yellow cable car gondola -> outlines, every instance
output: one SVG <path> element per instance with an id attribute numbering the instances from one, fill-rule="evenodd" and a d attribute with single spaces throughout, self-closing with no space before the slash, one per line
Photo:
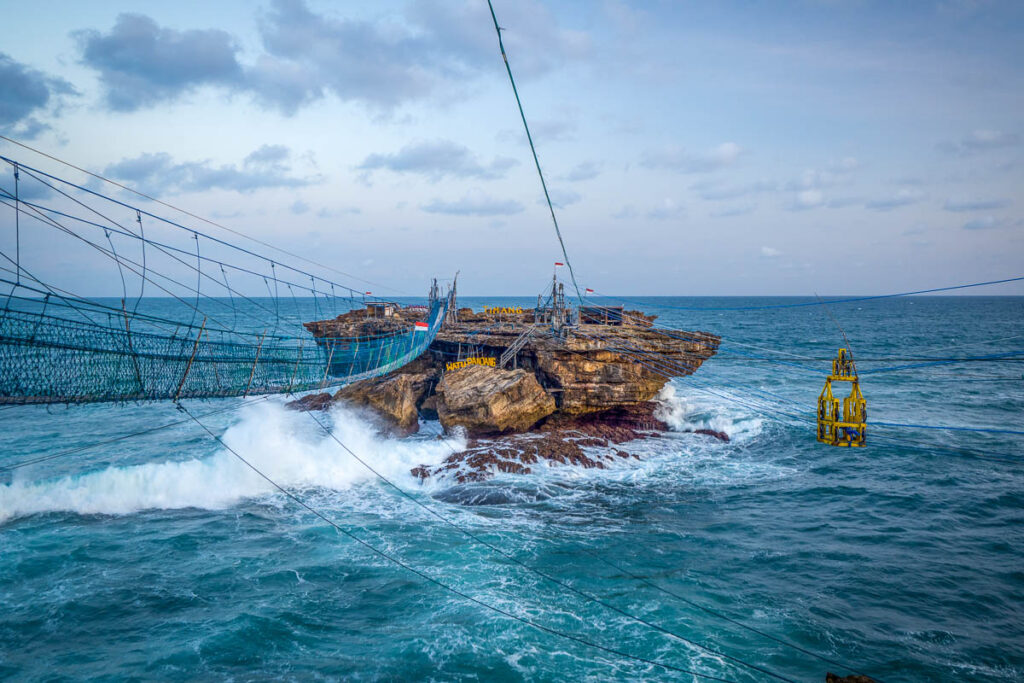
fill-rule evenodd
<path id="1" fill-rule="evenodd" d="M 832 373 L 828 377 L 818 400 L 817 438 L 819 442 L 842 447 L 864 447 L 866 439 L 866 402 L 859 388 L 859 381 L 851 351 L 842 347 L 833 361 Z M 841 412 L 839 400 L 832 395 L 832 381 L 852 382 L 850 396 L 843 399 Z"/>

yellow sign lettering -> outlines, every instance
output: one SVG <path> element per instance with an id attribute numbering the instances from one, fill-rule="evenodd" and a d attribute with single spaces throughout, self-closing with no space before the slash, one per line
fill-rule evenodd
<path id="1" fill-rule="evenodd" d="M 445 368 L 448 371 L 456 370 L 471 365 L 479 365 L 491 367 L 496 367 L 496 359 L 493 357 L 472 357 L 457 361 L 447 362 Z"/>

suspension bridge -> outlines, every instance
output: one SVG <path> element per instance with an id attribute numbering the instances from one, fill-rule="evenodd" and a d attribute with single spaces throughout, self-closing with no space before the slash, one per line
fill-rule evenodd
<path id="1" fill-rule="evenodd" d="M 438 333 L 451 299 L 432 287 L 420 318 L 388 333 L 314 339 L 300 327 L 303 316 L 319 316 L 364 304 L 369 292 L 316 275 L 299 266 L 186 225 L 139 203 L 130 203 L 113 195 L 124 187 L 103 181 L 99 190 L 9 157 L 0 156 L 7 173 L 0 185 L 0 203 L 9 209 L 16 235 L 14 252 L 0 251 L 0 297 L 0 404 L 69 403 L 227 397 L 306 391 L 384 374 L 420 356 Z M 116 273 L 123 294 L 120 299 L 87 297 L 71 291 L 84 277 L 103 281 L 103 267 Z M 63 274 L 51 266 L 61 256 L 74 258 L 75 281 L 59 287 Z"/>

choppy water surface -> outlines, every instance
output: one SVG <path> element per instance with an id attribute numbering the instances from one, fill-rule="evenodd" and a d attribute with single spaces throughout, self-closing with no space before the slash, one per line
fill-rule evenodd
<path id="1" fill-rule="evenodd" d="M 676 599 L 636 577 L 768 633 L 887 680 L 1013 680 L 1024 676 L 1024 441 L 1019 435 L 878 427 L 864 450 L 818 446 L 808 425 L 828 362 L 842 338 L 819 307 L 744 311 L 695 311 L 669 307 L 758 306 L 796 299 L 663 299 L 642 307 L 673 327 L 720 332 L 728 344 L 692 378 L 674 381 L 661 397 L 674 432 L 627 447 L 641 457 L 602 471 L 561 467 L 464 486 L 441 480 L 420 485 L 408 469 L 440 461 L 462 442 L 437 438 L 436 422 L 406 441 L 381 438 L 360 415 L 337 409 L 329 416 L 334 434 L 357 454 L 429 506 L 525 563 L 628 612 L 709 647 L 796 680 L 823 680 L 825 670 L 839 670 Z M 560 639 L 467 602 L 374 554 L 289 501 L 196 426 L 188 423 L 19 468 L 0 478 L 0 677 L 9 678 L 472 679 L 689 678 Z M 763 674 L 640 625 L 503 559 L 380 483 L 306 415 L 285 411 L 278 398 L 201 418 L 229 445 L 359 538 L 481 601 L 544 625 L 632 654 L 732 680 L 765 680 Z M 922 362 L 910 358 L 981 356 L 1024 349 L 1024 298 L 942 298 L 932 296 L 833 306 L 858 356 L 871 417 L 882 422 L 1022 429 L 1024 363 L 978 362 L 867 372 Z M 0 467 L 187 418 L 167 403 L 150 405 L 0 408 Z M 681 431 L 701 426 L 727 431 L 731 444 Z M 243 401 L 189 402 L 197 416 Z M 513 299 L 465 299 L 464 305 L 530 302 Z M 767 356 L 813 367 L 811 371 L 750 357 Z"/>

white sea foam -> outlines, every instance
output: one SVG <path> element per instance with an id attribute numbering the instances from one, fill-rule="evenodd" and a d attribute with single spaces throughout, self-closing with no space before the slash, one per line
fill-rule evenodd
<path id="1" fill-rule="evenodd" d="M 703 429 L 708 429 L 726 433 L 733 441 L 750 439 L 761 433 L 765 419 L 741 402 L 741 397 L 736 397 L 738 401 L 731 400 L 724 390 L 713 393 L 690 390 L 684 395 L 682 390 L 670 383 L 665 385 L 656 398 L 659 407 L 656 409 L 655 416 L 668 424 L 672 431 L 681 432 Z"/>
<path id="2" fill-rule="evenodd" d="M 0 489 L 0 521 L 41 512 L 69 511 L 87 514 L 126 514 L 148 509 L 225 508 L 247 498 L 265 495 L 274 491 L 273 486 L 222 447 L 210 456 L 122 467 L 110 467 L 90 473 L 44 481 L 16 480 Z M 280 403 L 264 403 L 244 408 L 237 422 L 222 435 L 225 443 L 283 487 L 321 487 L 342 490 L 375 477 L 307 416 L 284 408 Z M 344 407 L 336 407 L 331 414 L 332 430 L 339 440 L 383 475 L 408 489 L 415 483 L 409 469 L 420 464 L 436 464 L 465 443 L 460 439 L 437 440 L 424 438 L 400 440 L 382 437 L 369 422 Z"/>

